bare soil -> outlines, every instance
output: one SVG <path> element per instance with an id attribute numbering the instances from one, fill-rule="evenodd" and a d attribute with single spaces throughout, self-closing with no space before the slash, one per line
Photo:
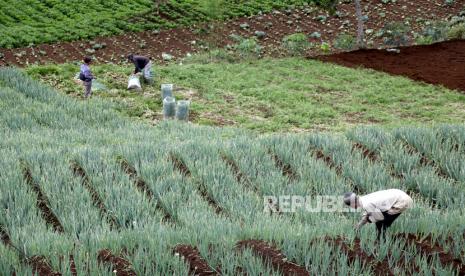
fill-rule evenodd
<path id="1" fill-rule="evenodd" d="M 72 276 L 76 276 L 78 275 L 75 262 L 74 257 L 75 256 L 71 255 L 69 256 L 70 268 L 70 272 Z"/>
<path id="2" fill-rule="evenodd" d="M 56 232 L 63 233 L 64 229 L 57 216 L 53 212 L 49 206 L 50 205 L 48 199 L 42 191 L 39 185 L 35 181 L 32 175 L 30 168 L 24 162 L 23 167 L 23 176 L 30 188 L 36 193 L 37 197 L 36 205 L 41 212 L 42 216 L 47 223 L 53 227 Z"/>
<path id="3" fill-rule="evenodd" d="M 265 241 L 259 240 L 245 240 L 237 243 L 236 247 L 240 250 L 247 248 L 251 248 L 253 252 L 261 258 L 262 258 L 264 262 L 269 263 L 275 270 L 280 271 L 283 275 L 290 276 L 309 276 L 310 274 L 305 268 L 297 264 L 291 262 L 287 260 L 286 256 L 278 249 Z"/>
<path id="4" fill-rule="evenodd" d="M 123 34 L 109 37 L 100 37 L 90 40 L 39 45 L 14 49 L 0 49 L 4 56 L 0 61 L 0 66 L 10 65 L 25 66 L 36 63 L 61 63 L 81 60 L 83 56 L 89 55 L 86 49 L 92 49 L 91 41 L 101 44 L 105 43 L 107 47 L 97 50 L 93 54 L 100 63 L 120 62 L 130 53 L 142 54 L 150 57 L 154 60 L 162 61 L 162 53 L 168 53 L 177 58 L 184 57 L 188 53 L 193 53 L 203 51 L 206 42 L 216 42 L 218 47 L 235 44 L 230 35 L 235 34 L 245 37 L 254 37 L 256 31 L 263 31 L 267 34 L 258 41 L 263 47 L 264 55 L 282 57 L 285 53 L 281 47 L 283 37 L 295 33 L 310 34 L 316 32 L 321 33 L 321 38 L 313 38 L 309 40 L 317 45 L 306 53 L 312 57 L 321 54 L 319 47 L 322 41 L 332 43 L 339 34 L 344 33 L 355 35 L 357 30 L 354 5 L 350 2 L 338 5 L 338 16 L 331 16 L 325 11 L 315 8 L 271 12 L 266 14 L 240 18 L 217 24 L 217 30 L 203 35 L 199 30 L 206 29 L 207 24 L 199 24 L 184 28 Z M 373 31 L 367 35 L 367 39 L 373 42 L 370 47 L 376 48 L 383 45 L 383 40 L 375 35 L 387 22 L 409 22 L 412 31 L 419 32 L 424 26 L 425 21 L 445 20 L 452 15 L 457 15 L 464 7 L 463 1 L 457 1 L 451 6 L 444 5 L 444 0 L 398 0 L 394 3 L 383 4 L 378 0 L 366 0 L 363 4 L 367 16 L 366 29 Z M 451 52 L 448 59 L 451 63 L 456 57 L 456 52 Z M 248 24 L 247 29 L 240 26 L 244 23 Z"/>
<path id="5" fill-rule="evenodd" d="M 97 260 L 100 263 L 111 266 L 113 270 L 114 273 L 118 276 L 136 276 L 136 274 L 132 267 L 132 264 L 124 258 L 116 256 L 108 249 L 103 249 L 98 252 Z"/>
<path id="6" fill-rule="evenodd" d="M 189 267 L 189 273 L 192 275 L 206 276 L 209 275 L 221 275 L 220 271 L 211 268 L 208 264 L 206 260 L 201 256 L 197 248 L 190 245 L 180 244 L 182 245 L 177 245 L 174 249 L 174 254 L 182 257 Z"/>
<path id="7" fill-rule="evenodd" d="M 463 94 L 465 91 L 465 40 L 457 40 L 433 44 L 431 45 L 404 47 L 399 48 L 401 53 L 390 52 L 383 50 L 361 50 L 327 56 L 318 57 L 319 60 L 335 63 L 350 67 L 364 67 L 396 75 L 406 76 L 414 80 L 421 81 L 436 85 L 442 85 L 448 88 L 460 90 Z"/>

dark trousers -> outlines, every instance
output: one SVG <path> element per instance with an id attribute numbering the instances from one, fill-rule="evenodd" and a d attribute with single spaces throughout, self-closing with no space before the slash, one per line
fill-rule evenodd
<path id="1" fill-rule="evenodd" d="M 392 226 L 391 225 L 397 218 L 400 214 L 401 213 L 393 215 L 386 213 L 388 212 L 383 212 L 384 220 L 382 221 L 376 222 L 377 232 L 377 239 L 380 240 L 381 234 L 382 234 L 384 241 L 385 239 L 385 233 L 388 227 Z"/>

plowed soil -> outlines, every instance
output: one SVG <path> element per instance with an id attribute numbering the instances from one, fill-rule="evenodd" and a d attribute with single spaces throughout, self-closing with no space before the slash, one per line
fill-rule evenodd
<path id="1" fill-rule="evenodd" d="M 182 257 L 189 267 L 189 273 L 192 275 L 206 276 L 209 275 L 221 275 L 209 266 L 205 259 L 202 258 L 198 249 L 190 245 L 177 245 L 174 249 L 174 254 Z"/>
<path id="2" fill-rule="evenodd" d="M 219 24 L 217 33 L 213 39 L 220 47 L 235 43 L 231 37 L 232 33 L 246 37 L 254 37 L 256 31 L 263 31 L 267 34 L 258 41 L 263 46 L 265 55 L 276 56 L 282 56 L 284 52 L 281 47 L 283 37 L 295 33 L 301 33 L 310 34 L 318 31 L 322 37 L 309 39 L 318 46 L 323 41 L 332 43 L 337 36 L 342 33 L 355 34 L 357 30 L 354 5 L 351 1 L 338 5 L 338 16 L 330 16 L 327 12 L 320 9 L 313 8 L 298 10 L 277 11 L 261 15 L 239 18 Z M 206 24 L 199 24 L 191 27 L 168 30 L 129 33 L 108 37 L 99 37 L 91 40 L 100 44 L 105 43 L 107 47 L 97 50 L 93 54 L 99 62 L 120 62 L 130 53 L 143 54 L 161 62 L 163 52 L 171 54 L 176 58 L 183 57 L 187 54 L 202 51 L 202 46 L 212 38 L 199 33 L 200 29 L 205 29 Z M 398 0 L 394 3 L 383 4 L 380 0 L 367 0 L 362 2 L 367 17 L 366 28 L 372 32 L 366 36 L 368 40 L 372 40 L 374 48 L 383 46 L 382 38 L 378 38 L 374 35 L 388 22 L 408 21 L 412 31 L 418 32 L 422 30 L 424 26 L 422 22 L 429 21 L 444 20 L 453 15 L 457 15 L 464 7 L 463 1 L 456 1 L 451 5 L 444 5 L 444 0 Z M 0 66 L 11 65 L 24 66 L 35 63 L 60 63 L 81 60 L 83 56 L 88 55 L 86 49 L 92 49 L 91 41 L 60 42 L 52 45 L 39 45 L 14 49 L 0 49 L 4 57 L 0 59 Z M 307 53 L 312 56 L 321 54 L 319 47 L 315 47 Z M 245 23 L 249 25 L 245 28 L 240 25 Z M 456 54 L 451 51 L 451 58 Z"/>
<path id="3" fill-rule="evenodd" d="M 237 248 L 240 249 L 247 248 L 251 248 L 253 252 L 261 258 L 267 263 L 271 264 L 272 267 L 284 275 L 289 276 L 309 276 L 310 274 L 305 268 L 297 264 L 291 262 L 287 260 L 286 256 L 278 249 L 264 241 L 258 240 L 245 240 L 237 243 Z"/>
<path id="4" fill-rule="evenodd" d="M 101 263 L 112 266 L 113 272 L 115 274 L 118 276 L 136 276 L 136 274 L 132 267 L 131 263 L 125 259 L 121 257 L 116 256 L 108 249 L 103 249 L 98 252 L 98 256 L 97 259 L 99 263 Z"/>
<path id="5" fill-rule="evenodd" d="M 338 64 L 350 67 L 365 67 L 395 75 L 401 75 L 415 80 L 437 85 L 442 85 L 448 88 L 459 90 L 465 94 L 465 40 L 457 40 L 421 46 L 403 47 L 399 48 L 401 53 L 391 52 L 384 50 L 361 50 L 327 56 L 322 56 L 317 59 Z"/>

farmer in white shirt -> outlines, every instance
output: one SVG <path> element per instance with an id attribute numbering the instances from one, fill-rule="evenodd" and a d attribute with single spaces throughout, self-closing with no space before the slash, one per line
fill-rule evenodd
<path id="1" fill-rule="evenodd" d="M 403 211 L 412 206 L 412 198 L 402 191 L 397 189 L 389 189 L 376 192 L 362 196 L 358 196 L 354 193 L 350 192 L 344 194 L 344 203 L 349 206 L 356 209 L 361 208 L 364 210 L 362 218 L 358 224 L 355 227 L 357 231 L 364 225 L 367 223 L 375 223 L 377 228 L 377 237 L 379 241 L 382 232 L 385 239 L 385 231 Z"/>

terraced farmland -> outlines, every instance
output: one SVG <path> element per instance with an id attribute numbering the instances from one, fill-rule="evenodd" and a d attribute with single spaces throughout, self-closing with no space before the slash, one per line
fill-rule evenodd
<path id="1" fill-rule="evenodd" d="M 22 275 L 35 271 L 40 275 L 239 275 L 267 275 L 354 274 L 396 275 L 417 273 L 424 275 L 430 273 L 463 275 L 465 271 L 464 241 L 465 125 L 442 125 L 431 129 L 403 128 L 387 131 L 375 128 L 359 128 L 344 134 L 260 135 L 232 128 L 211 128 L 169 122 L 153 127 L 120 117 L 106 101 L 81 102 L 66 97 L 30 79 L 17 70 L 0 69 L 0 125 L 2 136 L 0 143 L 0 257 L 0 275 Z M 304 208 L 288 213 L 282 201 L 278 207 L 279 212 L 266 212 L 264 196 L 295 195 L 299 196 L 340 195 L 349 189 L 365 193 L 390 187 L 404 189 L 415 199 L 415 206 L 396 221 L 386 243 L 376 244 L 374 226 L 367 226 L 357 238 L 352 229 L 359 214 L 338 212 L 307 212 Z"/>

